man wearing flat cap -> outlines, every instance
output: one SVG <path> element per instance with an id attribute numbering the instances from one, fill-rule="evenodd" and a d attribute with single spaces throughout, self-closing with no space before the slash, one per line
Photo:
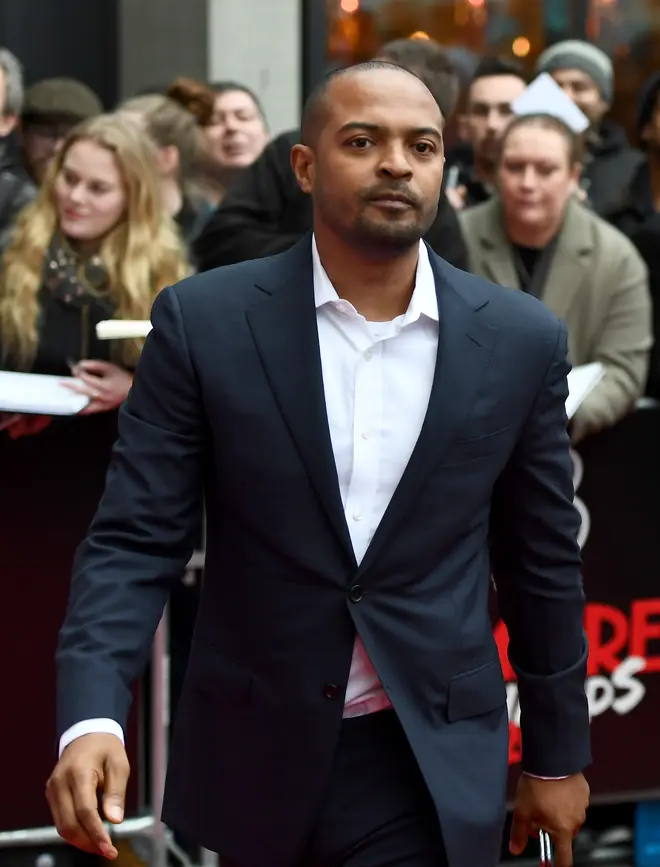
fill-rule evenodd
<path id="1" fill-rule="evenodd" d="M 103 107 L 99 97 L 88 87 L 74 78 L 53 78 L 40 81 L 27 90 L 22 115 L 22 142 L 26 166 L 35 183 L 39 185 L 42 181 L 51 162 L 69 131 L 78 123 L 102 113 Z"/>
<path id="2" fill-rule="evenodd" d="M 607 219 L 629 187 L 636 170 L 643 160 L 642 154 L 630 146 L 624 129 L 605 117 L 612 106 L 614 90 L 614 75 L 612 61 L 602 50 L 588 42 L 580 40 L 565 40 L 552 45 L 538 56 L 536 73 L 549 73 L 592 122 L 587 137 L 587 154 L 582 179 L 589 203 L 599 215 Z"/>

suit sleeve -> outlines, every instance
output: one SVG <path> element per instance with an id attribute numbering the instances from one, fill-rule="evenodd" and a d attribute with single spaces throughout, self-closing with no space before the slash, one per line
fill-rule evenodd
<path id="1" fill-rule="evenodd" d="M 87 536 L 76 555 L 67 615 L 61 630 L 57 654 L 58 684 L 58 735 L 80 721 L 98 718 L 112 719 L 125 729 L 133 682 L 142 672 L 149 657 L 151 644 L 172 586 L 182 575 L 198 540 L 202 508 L 202 468 L 207 436 L 198 384 L 190 358 L 176 289 L 167 288 L 158 296 L 152 311 L 153 329 L 146 342 L 131 391 L 119 414 L 119 432 L 107 478 L 105 491 Z"/>
<path id="2" fill-rule="evenodd" d="M 583 626 L 584 604 L 578 536 L 580 517 L 573 504 L 574 492 L 565 407 L 568 369 L 566 331 L 559 325 L 555 351 L 514 454 L 497 483 L 492 506 L 491 556 L 500 612 L 509 632 L 509 659 L 517 675 L 521 713 L 522 770 L 539 777 L 558 777 L 580 772 L 590 763 L 589 715 L 585 689 L 588 648 Z"/>
<path id="3" fill-rule="evenodd" d="M 651 348 L 653 343 L 653 319 L 647 269 L 638 253 L 631 248 L 621 259 L 619 267 L 613 276 L 615 284 L 603 328 L 599 331 L 592 350 L 592 360 L 601 362 L 605 368 L 605 376 L 576 412 L 572 425 L 574 443 L 589 434 L 613 425 L 633 409 L 636 401 L 643 394 L 647 380 Z"/>
<path id="4" fill-rule="evenodd" d="M 305 196 L 299 189 L 290 164 L 290 153 L 294 137 L 285 134 L 271 141 L 257 161 L 240 175 L 220 205 L 210 217 L 202 231 L 193 244 L 193 251 L 200 270 L 205 271 L 218 267 L 273 255 L 283 252 L 295 244 L 303 235 L 282 229 L 284 215 L 291 206 L 291 202 Z"/>

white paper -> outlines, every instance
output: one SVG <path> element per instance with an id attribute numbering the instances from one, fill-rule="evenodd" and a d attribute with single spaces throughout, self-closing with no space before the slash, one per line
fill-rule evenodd
<path id="1" fill-rule="evenodd" d="M 526 88 L 520 96 L 511 103 L 512 112 L 517 116 L 536 114 L 544 114 L 553 116 L 561 120 L 577 135 L 582 133 L 589 127 L 589 120 L 584 114 L 548 73 L 542 73 Z"/>
<path id="2" fill-rule="evenodd" d="M 146 337 L 152 328 L 150 320 L 105 320 L 99 322 L 96 327 L 96 335 L 98 340 L 127 339 L 137 339 Z"/>
<path id="3" fill-rule="evenodd" d="M 570 420 L 584 400 L 593 390 L 601 380 L 605 374 L 605 367 L 599 362 L 595 362 L 589 364 L 581 365 L 573 368 L 567 376 L 569 391 L 569 395 L 565 403 L 568 419 Z"/>
<path id="4" fill-rule="evenodd" d="M 63 381 L 78 382 L 75 378 L 5 371 L 0 371 L 0 412 L 57 416 L 75 415 L 89 404 L 89 397 L 72 391 L 63 385 Z"/>

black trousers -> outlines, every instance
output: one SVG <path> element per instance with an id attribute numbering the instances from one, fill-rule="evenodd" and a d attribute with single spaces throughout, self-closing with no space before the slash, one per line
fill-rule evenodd
<path id="1" fill-rule="evenodd" d="M 447 863 L 436 811 L 402 728 L 394 712 L 387 711 L 343 721 L 330 782 L 302 861 L 294 867 L 446 867 Z"/>

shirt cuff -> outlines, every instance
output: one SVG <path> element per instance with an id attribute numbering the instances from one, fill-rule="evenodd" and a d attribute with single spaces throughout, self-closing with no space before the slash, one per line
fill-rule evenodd
<path id="1" fill-rule="evenodd" d="M 560 777 L 550 777 L 540 776 L 526 772 L 523 772 L 524 775 L 535 779 L 546 780 L 546 781 L 559 780 L 567 779 L 569 775 L 565 775 Z"/>
<path id="2" fill-rule="evenodd" d="M 59 746 L 59 756 L 61 756 L 65 748 L 76 739 L 85 735 L 95 733 L 111 734 L 116 736 L 124 746 L 124 734 L 121 726 L 114 720 L 102 718 L 85 720 L 75 724 L 64 732 L 60 739 Z"/>

